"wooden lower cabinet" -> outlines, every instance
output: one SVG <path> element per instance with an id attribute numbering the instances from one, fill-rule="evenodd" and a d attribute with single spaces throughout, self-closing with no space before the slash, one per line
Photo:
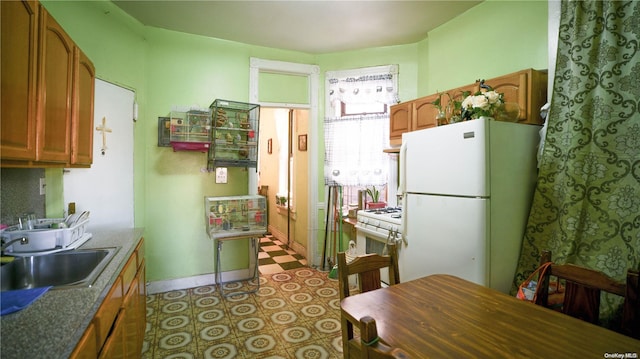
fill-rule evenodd
<path id="1" fill-rule="evenodd" d="M 113 326 L 112 331 L 106 341 L 102 349 L 98 358 L 103 359 L 118 359 L 125 358 L 125 327 L 124 323 L 125 321 L 124 310 L 123 308 L 118 316 Z"/>
<path id="2" fill-rule="evenodd" d="M 98 354 L 96 333 L 95 326 L 92 322 L 87 329 L 76 347 L 70 356 L 71 359 L 92 359 L 96 358 Z"/>
<path id="3" fill-rule="evenodd" d="M 138 342 L 142 343 L 143 337 L 140 337 L 139 328 L 139 321 L 145 322 L 144 313 L 139 313 L 139 302 L 141 299 L 139 296 L 139 279 L 140 273 L 138 272 L 131 285 L 130 290 L 124 301 L 124 352 L 126 358 L 135 358 L 139 356 L 140 352 Z"/>
<path id="4" fill-rule="evenodd" d="M 91 323 L 70 357 L 86 359 L 93 358 L 140 358 L 146 325 L 146 298 L 144 248 L 144 243 L 142 238 L 136 249 L 126 263 L 120 274 L 101 305 Z"/>
<path id="5" fill-rule="evenodd" d="M 122 306 L 123 299 L 122 284 L 122 278 L 118 276 L 118 278 L 107 295 L 95 316 L 93 321 L 96 327 L 97 348 L 102 348 L 102 347 L 109 336 L 114 322 L 116 319 Z"/>

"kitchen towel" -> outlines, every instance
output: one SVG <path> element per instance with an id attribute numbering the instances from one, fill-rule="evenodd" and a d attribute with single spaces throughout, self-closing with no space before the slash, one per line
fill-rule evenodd
<path id="1" fill-rule="evenodd" d="M 51 285 L 46 287 L 42 287 L 29 289 L 6 291 L 0 292 L 0 304 L 1 310 L 0 315 L 3 316 L 23 309 L 31 304 L 50 289 Z"/>

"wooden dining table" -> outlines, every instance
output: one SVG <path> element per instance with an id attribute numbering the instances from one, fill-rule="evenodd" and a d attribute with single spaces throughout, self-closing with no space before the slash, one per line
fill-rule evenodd
<path id="1" fill-rule="evenodd" d="M 401 348 L 414 358 L 637 358 L 640 353 L 640 341 L 552 310 L 519 299 L 451 275 L 432 275 L 392 286 L 347 297 L 341 303 L 343 342 L 347 342 L 346 325 L 348 321 L 357 327 L 360 318 L 369 315 L 375 319 L 380 340 L 388 345 Z M 348 351 L 350 345 L 342 345 Z M 349 353 L 345 352 L 345 358 L 349 358 Z"/>

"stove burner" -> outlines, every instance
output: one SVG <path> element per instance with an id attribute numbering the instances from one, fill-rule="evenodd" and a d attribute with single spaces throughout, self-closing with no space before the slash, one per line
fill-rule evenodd
<path id="1" fill-rule="evenodd" d="M 371 209 L 365 210 L 365 212 L 367 212 L 375 214 L 384 214 L 397 213 L 401 212 L 401 208 L 395 207 L 385 207 L 387 208 Z"/>

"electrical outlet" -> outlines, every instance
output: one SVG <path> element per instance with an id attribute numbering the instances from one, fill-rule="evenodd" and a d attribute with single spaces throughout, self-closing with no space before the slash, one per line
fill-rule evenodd
<path id="1" fill-rule="evenodd" d="M 39 194 L 41 195 L 45 195 L 46 191 L 45 189 L 46 185 L 46 181 L 45 178 L 40 178 L 39 181 Z"/>

